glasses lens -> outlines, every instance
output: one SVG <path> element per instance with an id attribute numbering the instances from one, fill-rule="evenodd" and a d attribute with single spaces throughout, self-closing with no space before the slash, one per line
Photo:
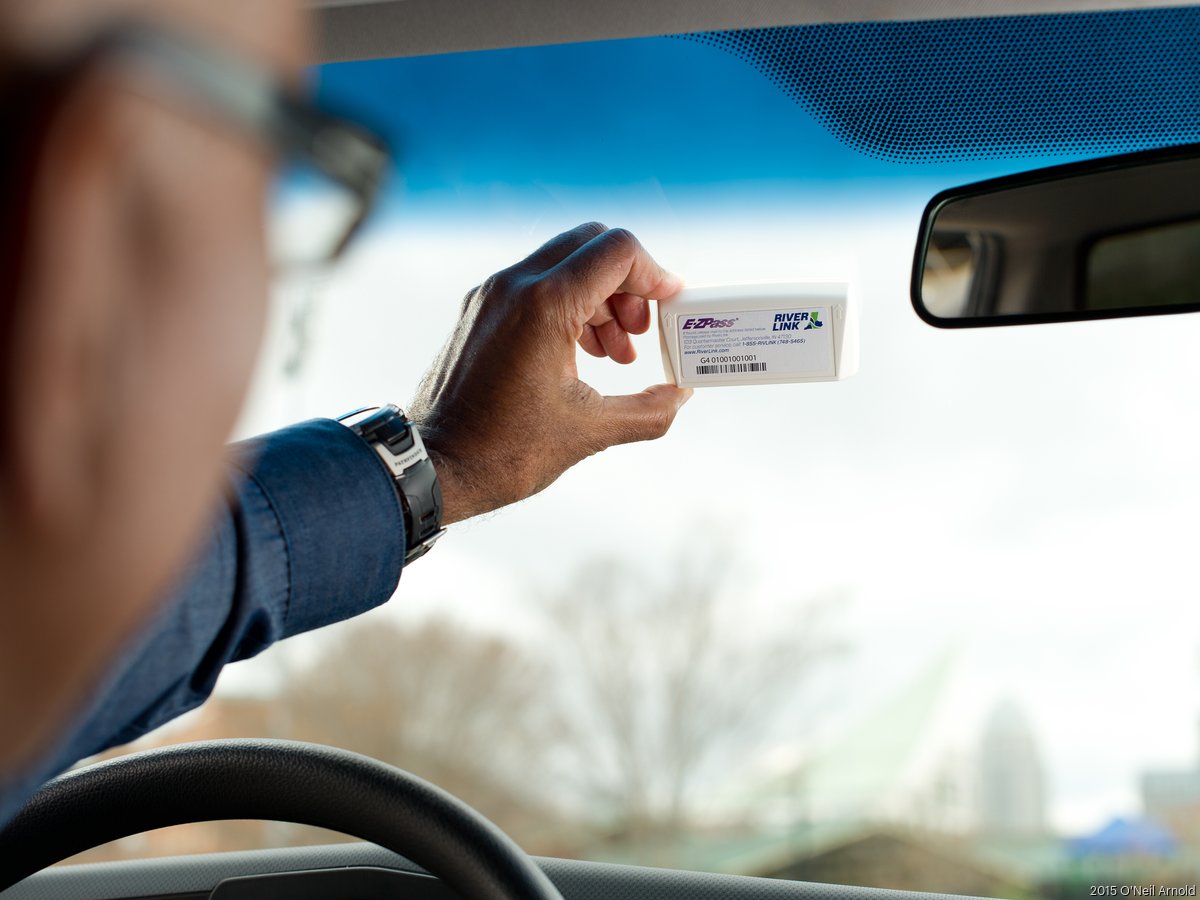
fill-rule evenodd
<path id="1" fill-rule="evenodd" d="M 319 266 L 331 260 L 361 215 L 361 200 L 353 191 L 315 167 L 298 163 L 287 167 L 277 176 L 269 198 L 267 215 L 268 231 L 267 238 L 270 257 L 277 269 L 300 269 Z"/>

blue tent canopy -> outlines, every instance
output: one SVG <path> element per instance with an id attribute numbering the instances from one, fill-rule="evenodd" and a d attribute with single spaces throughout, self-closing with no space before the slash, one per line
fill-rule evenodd
<path id="1" fill-rule="evenodd" d="M 1114 819 L 1093 834 L 1071 840 L 1069 844 L 1070 855 L 1075 858 L 1091 856 L 1171 856 L 1177 848 L 1177 839 L 1163 827 L 1148 819 L 1127 819 L 1119 817 Z"/>

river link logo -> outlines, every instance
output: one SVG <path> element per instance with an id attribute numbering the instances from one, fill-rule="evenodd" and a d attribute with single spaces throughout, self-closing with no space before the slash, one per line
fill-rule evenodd
<path id="1" fill-rule="evenodd" d="M 810 330 L 819 329 L 824 326 L 824 322 L 820 320 L 820 310 L 813 311 L 782 313 L 777 313 L 772 324 L 772 331 L 797 330 Z"/>

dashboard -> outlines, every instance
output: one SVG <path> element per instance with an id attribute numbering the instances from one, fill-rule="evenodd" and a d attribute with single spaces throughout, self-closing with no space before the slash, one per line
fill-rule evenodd
<path id="1" fill-rule="evenodd" d="M 250 900 L 374 900 L 387 897 L 396 900 L 450 900 L 457 895 L 403 857 L 368 843 L 345 844 L 56 867 L 38 874 L 0 894 L 0 900 Z M 566 900 L 880 900 L 908 900 L 951 896 L 628 866 L 537 857 L 536 861 Z"/>

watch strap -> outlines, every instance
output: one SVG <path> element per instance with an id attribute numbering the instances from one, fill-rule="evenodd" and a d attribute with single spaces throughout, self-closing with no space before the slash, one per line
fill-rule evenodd
<path id="1" fill-rule="evenodd" d="M 442 526 L 443 500 L 435 466 L 430 458 L 415 424 L 394 403 L 382 407 L 357 410 L 338 419 L 370 444 L 391 474 L 403 509 L 406 535 L 405 565 L 424 555 L 446 531 Z M 354 419 L 364 413 L 371 413 L 364 418 Z"/>

